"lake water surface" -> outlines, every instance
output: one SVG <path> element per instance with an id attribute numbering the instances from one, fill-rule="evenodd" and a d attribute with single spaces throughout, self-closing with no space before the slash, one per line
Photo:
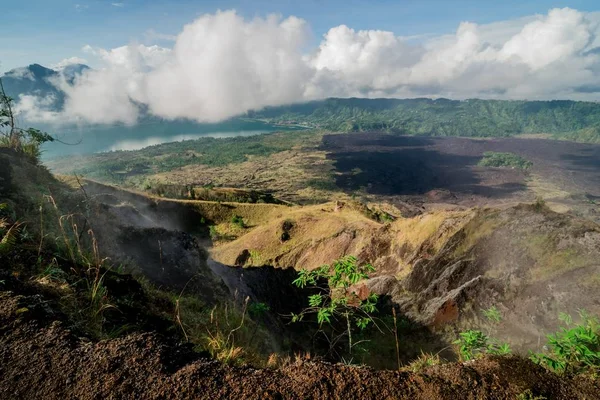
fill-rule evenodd
<path id="1" fill-rule="evenodd" d="M 50 127 L 40 127 L 62 142 L 47 143 L 43 147 L 43 159 L 48 160 L 60 156 L 122 150 L 135 150 L 162 143 L 196 139 L 204 137 L 214 137 L 219 138 L 241 136 L 248 136 L 278 131 L 298 130 L 302 128 L 277 126 L 257 121 L 235 119 L 215 124 L 200 124 L 188 121 L 161 121 L 143 122 L 133 126 L 91 126 L 62 128 Z"/>

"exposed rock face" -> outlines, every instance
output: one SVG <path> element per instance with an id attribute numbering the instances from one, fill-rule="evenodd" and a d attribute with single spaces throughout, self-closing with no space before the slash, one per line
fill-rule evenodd
<path id="1" fill-rule="evenodd" d="M 156 284 L 180 292 L 185 288 L 212 302 L 227 292 L 220 278 L 214 274 L 207 265 L 207 254 L 194 237 L 184 232 L 167 230 L 163 228 L 145 228 L 123 227 L 117 240 L 121 258 L 134 260 L 136 265 L 145 276 Z"/>
<path id="2" fill-rule="evenodd" d="M 559 325 L 558 317 L 560 312 L 566 312 L 575 316 L 580 308 L 595 314 L 600 314 L 600 299 L 597 295 L 600 282 L 600 228 L 597 224 L 568 215 L 557 214 L 545 208 L 537 209 L 533 206 L 518 206 L 501 211 L 489 210 L 481 212 L 448 240 L 433 258 L 425 257 L 416 259 L 407 276 L 397 281 L 393 276 L 383 276 L 371 279 L 368 283 L 371 290 L 391 297 L 408 316 L 435 329 L 451 324 L 459 329 L 482 325 L 493 331 L 494 336 L 507 341 L 517 350 L 535 348 L 544 343 L 546 334 L 557 330 Z M 496 306 L 503 315 L 502 322 L 495 327 L 484 319 L 480 310 Z"/>
<path id="3" fill-rule="evenodd" d="M 226 287 L 219 276 L 215 275 L 207 264 L 208 254 L 195 237 L 184 231 L 193 226 L 194 222 L 200 223 L 200 215 L 194 215 L 182 220 L 188 213 L 182 206 L 179 214 L 176 207 L 167 205 L 160 208 L 151 199 L 144 196 L 99 184 L 86 182 L 85 189 L 94 205 L 94 217 L 91 225 L 99 240 L 100 248 L 116 263 L 134 264 L 136 269 L 156 285 L 179 293 L 185 289 L 187 293 L 194 293 L 210 303 L 228 296 Z"/>

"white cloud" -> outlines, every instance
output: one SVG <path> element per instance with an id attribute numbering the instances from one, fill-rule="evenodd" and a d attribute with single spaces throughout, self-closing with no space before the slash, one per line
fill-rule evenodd
<path id="1" fill-rule="evenodd" d="M 51 65 L 51 68 L 59 71 L 70 65 L 77 64 L 86 64 L 87 60 L 80 57 L 79 57 L 73 56 L 75 57 L 66 58 L 55 64 Z"/>
<path id="2" fill-rule="evenodd" d="M 30 122 L 40 123 L 56 123 L 75 122 L 68 120 L 68 115 L 51 110 L 51 108 L 57 99 L 53 96 L 48 96 L 44 97 L 29 95 L 20 95 L 14 109 L 15 114 L 24 119 Z"/>
<path id="3" fill-rule="evenodd" d="M 124 7 L 125 4 L 121 2 L 115 2 L 111 3 L 112 6 L 122 8 L 120 7 Z"/>
<path id="4" fill-rule="evenodd" d="M 145 99 L 143 85 L 145 74 L 163 64 L 168 60 L 171 50 L 156 46 L 130 45 L 109 50 L 95 49 L 90 46 L 84 46 L 85 51 L 98 57 L 105 63 L 105 68 L 84 71 L 81 75 L 76 78 L 74 85 L 70 85 L 66 80 L 60 80 L 59 85 L 66 95 L 64 108 L 69 120 L 78 119 L 94 123 L 111 123 L 122 122 L 128 124 L 134 124 L 139 116 L 138 104 L 144 103 Z"/>
<path id="5" fill-rule="evenodd" d="M 201 121 L 217 121 L 257 108 L 331 96 L 392 97 L 410 97 L 421 96 L 463 98 L 563 98 L 600 100 L 600 50 L 599 31 L 600 13 L 585 13 L 565 8 L 550 10 L 547 14 L 484 25 L 462 22 L 454 34 L 432 37 L 419 42 L 378 30 L 356 31 L 344 25 L 331 28 L 324 36 L 318 48 L 308 54 L 305 49 L 306 38 L 310 34 L 306 22 L 295 17 L 284 19 L 275 15 L 247 20 L 232 11 L 204 15 L 187 25 L 175 39 L 172 49 L 134 44 L 113 49 L 103 49 L 86 46 L 82 50 L 104 62 L 104 68 L 85 72 L 72 87 L 63 82 L 62 87 L 66 94 L 65 115 L 94 122 L 116 122 L 135 123 L 141 104 L 151 113 L 166 118 L 186 118 Z"/>
<path id="6" fill-rule="evenodd" d="M 191 24 L 184 27 L 183 31 L 177 38 L 169 61 L 149 73 L 144 81 L 146 100 L 151 112 L 164 118 L 188 118 L 203 121 L 215 121 L 242 113 L 252 108 L 292 102 L 302 98 L 305 84 L 311 77 L 311 69 L 303 62 L 301 50 L 307 33 L 305 21 L 292 17 L 284 19 L 274 15 L 246 21 L 234 12 L 230 11 L 201 17 Z"/>
<path id="7" fill-rule="evenodd" d="M 314 82 L 314 90 L 323 96 L 330 92 L 347 96 L 374 96 L 401 97 L 422 96 L 464 98 L 472 97 L 497 98 L 549 98 L 600 99 L 599 93 L 581 93 L 580 87 L 598 87 L 600 83 L 600 53 L 592 50 L 598 30 L 597 14 L 588 16 L 573 9 L 552 9 L 546 16 L 537 16 L 483 26 L 466 22 L 461 23 L 454 35 L 446 35 L 418 44 L 407 44 L 385 32 L 371 31 L 354 32 L 345 27 L 332 28 L 325 36 L 313 60 L 319 79 Z M 324 78 L 322 71 L 337 71 Z"/>
<path id="8" fill-rule="evenodd" d="M 22 68 L 16 68 L 9 71 L 5 74 L 7 76 L 12 78 L 21 79 L 35 80 L 35 78 L 33 74 L 29 68 L 25 67 L 20 67 Z"/>

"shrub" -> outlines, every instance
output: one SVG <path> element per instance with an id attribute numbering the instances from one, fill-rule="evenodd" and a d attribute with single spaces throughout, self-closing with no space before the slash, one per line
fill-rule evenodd
<path id="1" fill-rule="evenodd" d="M 13 110 L 14 106 L 13 104 L 14 100 L 6 95 L 0 78 L 0 145 L 11 148 L 24 154 L 30 158 L 34 162 L 38 163 L 41 153 L 40 147 L 42 143 L 55 141 L 55 139 L 47 133 L 41 131 L 33 128 L 22 128 L 16 125 L 16 117 Z"/>
<path id="2" fill-rule="evenodd" d="M 491 338 L 480 330 L 470 330 L 459 333 L 459 338 L 452 343 L 458 346 L 459 355 L 462 360 L 466 361 L 477 358 L 485 354 L 501 355 L 505 355 L 511 352 L 510 346 L 506 343 L 502 344 Z M 500 311 L 495 306 L 491 306 L 490 308 L 483 310 L 483 314 L 491 323 L 498 324 L 502 318 Z"/>
<path id="3" fill-rule="evenodd" d="M 563 322 L 565 326 L 560 331 L 548 336 L 547 353 L 535 353 L 531 354 L 531 359 L 535 362 L 546 367 L 554 372 L 573 375 L 582 373 L 592 375 L 597 377 L 600 372 L 600 324 L 597 317 L 591 317 L 584 311 L 579 312 L 581 320 L 579 324 L 573 326 L 572 317 L 566 314 L 561 314 L 560 318 Z"/>
<path id="4" fill-rule="evenodd" d="M 485 152 L 483 157 L 477 165 L 483 166 L 496 167 L 504 167 L 516 169 L 521 169 L 525 170 L 531 168 L 533 165 L 533 163 L 516 154 L 512 153 L 494 152 Z"/>
<path id="5" fill-rule="evenodd" d="M 493 339 L 491 339 L 481 331 L 477 330 L 468 330 L 459 334 L 459 338 L 453 344 L 458 345 L 460 360 L 467 361 L 480 357 L 485 354 L 502 355 L 510 354 L 511 350 L 508 344 L 499 344 Z"/>
<path id="6" fill-rule="evenodd" d="M 340 320 L 346 323 L 341 333 L 333 332 L 330 343 L 335 343 L 343 336 L 347 335 L 349 353 L 352 353 L 353 344 L 352 339 L 352 333 L 354 329 L 364 330 L 370 323 L 374 322 L 372 315 L 377 311 L 376 306 L 378 299 L 377 293 L 356 293 L 349 288 L 360 281 L 369 277 L 369 273 L 374 272 L 375 268 L 369 264 L 360 265 L 355 257 L 347 256 L 335 261 L 330 265 L 324 265 L 312 271 L 303 269 L 298 272 L 298 277 L 292 283 L 298 287 L 304 288 L 310 285 L 316 288 L 319 292 L 308 297 L 309 307 L 298 314 L 292 314 L 292 322 L 302 321 L 306 314 L 315 314 L 321 331 L 324 324 L 334 327 L 334 323 Z M 327 282 L 326 288 L 318 285 L 323 279 Z"/>
<path id="7" fill-rule="evenodd" d="M 245 228 L 247 227 L 242 217 L 237 215 L 234 215 L 231 220 L 231 223 L 240 227 L 241 228 Z"/>

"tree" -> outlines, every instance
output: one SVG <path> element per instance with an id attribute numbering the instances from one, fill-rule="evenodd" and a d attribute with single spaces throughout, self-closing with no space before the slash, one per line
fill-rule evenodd
<path id="1" fill-rule="evenodd" d="M 292 314 L 292 322 L 299 322 L 308 314 L 316 314 L 320 331 L 324 332 L 323 327 L 326 323 L 332 328 L 331 346 L 344 336 L 348 337 L 348 348 L 350 355 L 354 346 L 352 332 L 356 329 L 363 330 L 374 321 L 372 315 L 377 311 L 376 306 L 378 299 L 377 294 L 369 293 L 365 286 L 354 291 L 352 286 L 369 277 L 369 273 L 374 272 L 375 268 L 369 264 L 359 264 L 355 256 L 347 256 L 335 261 L 330 265 L 324 265 L 314 270 L 310 271 L 303 269 L 298 272 L 298 277 L 292 283 L 298 287 L 304 288 L 309 285 L 318 289 L 318 293 L 308 296 L 309 307 L 303 310 L 298 314 Z M 335 329 L 337 324 L 344 327 L 341 333 Z M 324 281 L 328 282 L 325 287 L 319 283 Z"/>
<path id="2" fill-rule="evenodd" d="M 17 124 L 13 106 L 14 100 L 6 94 L 1 77 L 0 80 L 0 144 L 21 152 L 26 154 L 36 161 L 40 158 L 40 145 L 46 142 L 51 142 L 55 140 L 52 136 L 47 133 L 34 128 L 20 128 Z"/>

